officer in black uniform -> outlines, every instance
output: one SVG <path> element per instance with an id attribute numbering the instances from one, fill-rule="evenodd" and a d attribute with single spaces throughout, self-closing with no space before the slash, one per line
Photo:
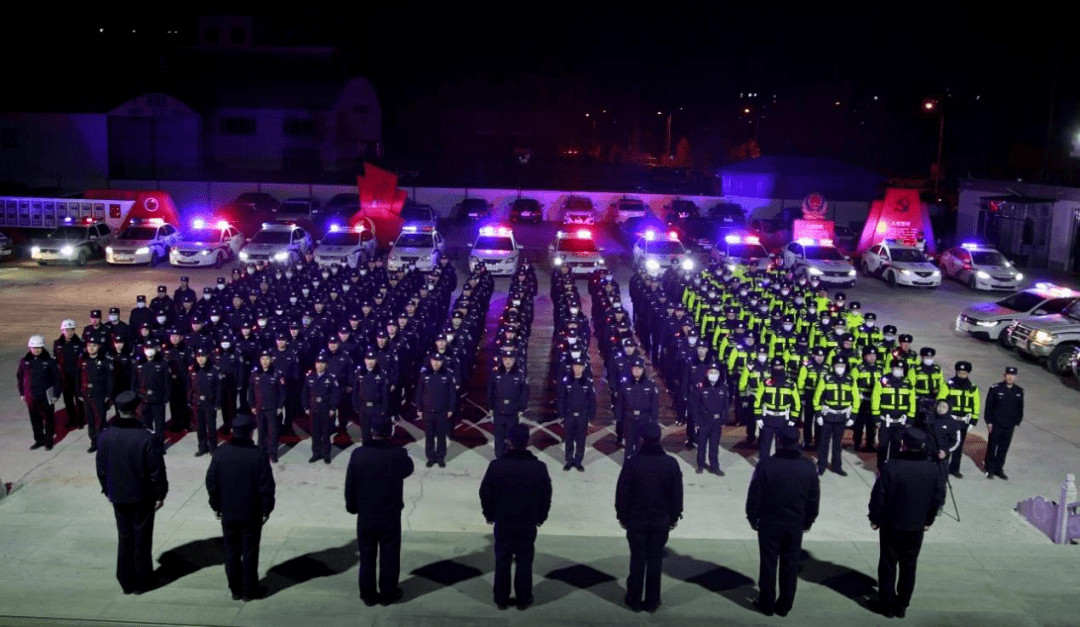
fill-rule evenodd
<path id="1" fill-rule="evenodd" d="M 20 360 L 17 372 L 17 390 L 28 409 L 34 437 L 34 443 L 29 449 L 34 450 L 44 447 L 48 450 L 52 450 L 55 427 L 53 404 L 62 394 L 61 374 L 56 362 L 46 350 L 44 337 L 39 334 L 29 337 L 27 354 Z"/>
<path id="2" fill-rule="evenodd" d="M 82 400 L 86 413 L 90 443 L 89 454 L 97 450 L 96 440 L 100 430 L 104 428 L 107 422 L 106 409 L 112 403 L 110 395 L 113 388 L 113 366 L 111 358 L 101 346 L 108 344 L 103 333 L 92 332 L 84 338 L 86 351 L 80 358 L 78 366 L 78 395 Z"/>
<path id="3" fill-rule="evenodd" d="M 84 344 L 79 336 L 75 332 L 75 321 L 71 319 L 64 319 L 61 324 L 61 335 L 54 343 L 53 357 L 56 361 L 60 371 L 64 403 L 68 425 L 74 428 L 81 429 L 85 423 L 84 408 L 78 396 L 78 361 L 84 350 Z"/>
<path id="4" fill-rule="evenodd" d="M 140 402 L 133 391 L 126 391 L 117 397 L 116 404 L 119 415 L 115 423 L 100 434 L 96 459 L 97 475 L 103 492 L 113 505 L 119 538 L 117 565 L 117 578 L 125 594 L 139 594 L 155 588 L 152 555 L 153 528 L 155 512 L 162 507 L 168 492 L 168 481 L 161 448 L 155 441 L 155 437 L 136 420 L 134 412 Z"/>
<path id="5" fill-rule="evenodd" d="M 443 368 L 443 356 L 437 353 L 431 353 L 428 357 L 429 365 L 421 371 L 415 395 L 415 403 L 418 415 L 424 420 L 425 432 L 425 445 L 428 468 L 437 464 L 444 469 L 447 444 L 447 438 L 451 432 L 451 421 L 454 411 L 455 391 L 454 374 Z"/>
<path id="6" fill-rule="evenodd" d="M 145 360 L 136 366 L 132 388 L 137 394 L 140 401 L 138 409 L 144 427 L 153 432 L 164 454 L 165 422 L 166 405 L 171 395 L 172 379 L 168 365 L 159 353 L 159 345 L 152 341 L 146 343 L 143 348 Z"/>
<path id="7" fill-rule="evenodd" d="M 637 450 L 641 429 L 648 424 L 658 424 L 659 406 L 659 394 L 655 382 L 644 376 L 645 364 L 642 358 L 634 356 L 630 369 L 631 375 L 619 382 L 619 392 L 617 398 L 616 419 L 622 423 L 625 439 L 624 460 L 633 456 Z"/>
<path id="8" fill-rule="evenodd" d="M 213 453 L 217 447 L 217 414 L 222 408 L 222 374 L 215 364 L 211 363 L 212 346 L 201 346 L 195 350 L 195 361 L 188 369 L 188 402 L 195 417 L 198 443 L 198 449 L 195 456 L 200 457 L 208 453 Z"/>
<path id="9" fill-rule="evenodd" d="M 709 461 L 709 472 L 719 476 L 724 476 L 718 461 L 719 443 L 723 427 L 727 420 L 729 404 L 729 399 L 726 382 L 720 376 L 721 366 L 713 360 L 706 368 L 705 378 L 693 388 L 690 405 L 693 422 L 698 428 L 697 441 L 697 473 L 702 474 L 705 469 L 706 454 Z"/>
<path id="10" fill-rule="evenodd" d="M 528 403 L 528 386 L 525 375 L 517 364 L 517 352 L 512 350 L 503 350 L 500 357 L 501 363 L 494 368 L 488 380 L 487 393 L 488 406 L 493 415 L 494 427 L 494 445 L 496 457 L 500 457 L 506 452 L 507 436 L 510 428 L 517 424 Z"/>
<path id="11" fill-rule="evenodd" d="M 266 349 L 261 352 L 258 366 L 250 374 L 248 392 L 248 401 L 257 422 L 259 431 L 259 446 L 266 449 L 272 462 L 278 463 L 278 439 L 281 422 L 281 411 L 285 404 L 286 392 L 285 377 L 274 368 L 273 359 L 273 351 Z"/>
<path id="12" fill-rule="evenodd" d="M 328 465 L 331 460 L 331 436 L 334 430 L 334 422 L 337 409 L 340 403 L 341 388 L 336 378 L 328 369 L 329 351 L 323 349 L 316 357 L 313 371 L 309 372 L 304 379 L 301 396 L 303 410 L 311 422 L 311 435 L 312 455 L 308 463 L 315 463 L 321 459 Z"/>
<path id="13" fill-rule="evenodd" d="M 378 424 L 392 421 L 389 414 L 390 402 L 389 379 L 379 363 L 379 354 L 374 350 L 366 350 L 355 373 L 352 403 L 355 413 L 359 418 L 363 441 L 369 441 L 372 436 L 372 428 Z"/>
<path id="14" fill-rule="evenodd" d="M 262 529 L 274 508 L 276 487 L 268 455 L 264 449 L 257 446 L 251 437 L 256 426 L 253 417 L 245 414 L 237 417 L 233 423 L 233 438 L 213 454 L 205 480 L 211 508 L 222 523 L 226 576 L 233 600 L 249 601 L 259 597 L 258 580 L 259 547 Z"/>
<path id="15" fill-rule="evenodd" d="M 1013 435 L 1014 429 L 1023 421 L 1024 403 L 1024 389 L 1015 384 L 1017 369 L 1011 366 L 1006 368 L 1003 381 L 993 385 L 988 389 L 984 416 L 989 435 L 984 461 L 987 479 L 999 478 L 1004 479 L 1008 478 L 1003 471 L 1005 460 Z"/>
<path id="16" fill-rule="evenodd" d="M 580 358 L 572 362 L 570 374 L 561 380 L 558 387 L 557 412 L 563 421 L 565 436 L 565 455 L 564 472 L 573 468 L 583 472 L 583 458 L 588 426 L 596 417 L 596 393 L 591 373 L 586 372 L 586 361 Z"/>

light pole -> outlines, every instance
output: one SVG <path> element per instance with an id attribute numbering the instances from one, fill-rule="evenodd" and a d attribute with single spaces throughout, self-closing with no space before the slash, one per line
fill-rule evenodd
<path id="1" fill-rule="evenodd" d="M 672 117 L 674 112 L 682 111 L 684 107 L 679 107 L 674 109 L 667 114 L 666 127 L 665 156 L 669 162 L 672 161 L 673 157 L 671 153 L 671 135 Z M 657 111 L 658 115 L 663 115 L 661 111 Z"/>
<path id="2" fill-rule="evenodd" d="M 943 129 L 944 131 L 944 114 L 939 102 L 933 99 L 928 99 L 923 102 L 923 109 L 927 112 L 932 112 L 936 110 L 939 116 L 939 140 L 938 144 L 936 166 L 934 176 L 934 193 L 936 197 L 939 190 L 939 183 L 942 173 L 941 167 L 942 161 Z"/>

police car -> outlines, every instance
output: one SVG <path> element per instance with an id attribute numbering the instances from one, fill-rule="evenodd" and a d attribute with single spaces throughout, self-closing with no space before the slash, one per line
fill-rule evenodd
<path id="1" fill-rule="evenodd" d="M 816 239 L 804 237 L 788 244 L 783 250 L 783 266 L 796 276 L 817 277 L 823 284 L 850 287 L 854 287 L 857 273 L 849 259 L 834 246 L 831 239 Z"/>
<path id="2" fill-rule="evenodd" d="M 684 270 L 694 270 L 695 264 L 688 251 L 679 239 L 677 232 L 668 230 L 667 234 L 648 229 L 637 240 L 632 249 L 635 268 L 639 271 L 644 271 L 651 275 L 656 275 L 671 267 Z"/>
<path id="3" fill-rule="evenodd" d="M 476 241 L 470 245 L 472 252 L 469 258 L 469 265 L 470 273 L 482 261 L 491 275 L 512 275 L 516 269 L 521 248 L 516 241 L 512 229 L 504 226 L 485 226 L 480 229 Z"/>
<path id="4" fill-rule="evenodd" d="M 569 196 L 563 202 L 561 206 L 560 214 L 563 224 L 567 225 L 582 224 L 592 225 L 596 222 L 596 212 L 590 198 L 578 196 Z"/>
<path id="5" fill-rule="evenodd" d="M 104 256 L 105 247 L 109 245 L 113 235 L 110 227 L 102 221 L 95 221 L 90 217 L 81 222 L 76 222 L 70 217 L 66 217 L 63 224 L 46 234 L 44 238 L 32 241 L 31 258 L 40 265 L 51 263 L 72 263 L 84 267 L 90 258 Z"/>
<path id="6" fill-rule="evenodd" d="M 549 246 L 549 259 L 553 267 L 569 266 L 572 274 L 587 274 L 597 270 L 606 268 L 605 261 L 601 254 L 604 250 L 596 246 L 595 240 L 592 232 L 586 228 L 573 231 L 560 231 L 556 233 L 555 239 Z"/>
<path id="7" fill-rule="evenodd" d="M 1055 375 L 1068 375 L 1071 371 L 1074 352 L 1080 345 L 1080 300 L 1075 300 L 1058 312 L 1021 318 L 1010 325 L 1007 332 L 1008 341 L 1012 347 L 1027 357 L 1040 360 L 1045 359 L 1049 370 Z"/>
<path id="8" fill-rule="evenodd" d="M 444 253 L 445 241 L 441 234 L 429 225 L 420 226 L 416 225 L 405 225 L 392 247 L 387 262 L 387 268 L 391 271 L 397 271 L 411 264 L 421 271 L 430 271 L 434 269 L 439 257 Z"/>
<path id="9" fill-rule="evenodd" d="M 632 218 L 645 218 L 649 213 L 647 205 L 639 198 L 625 196 L 612 202 L 609 208 L 609 214 L 611 222 L 621 223 Z"/>
<path id="10" fill-rule="evenodd" d="M 315 262 L 321 267 L 329 267 L 336 264 L 342 267 L 356 268 L 361 262 L 365 262 L 375 256 L 377 243 L 374 234 L 373 226 L 369 223 L 346 227 L 336 224 L 331 225 L 329 231 L 318 243 L 314 250 Z"/>
<path id="11" fill-rule="evenodd" d="M 734 270 L 739 266 L 749 269 L 767 270 L 774 263 L 768 252 L 761 244 L 759 236 L 743 234 L 730 233 L 725 235 L 712 250 L 712 259 L 721 263 Z"/>
<path id="12" fill-rule="evenodd" d="M 1048 283 L 1038 283 L 1035 287 L 1015 292 L 1002 300 L 976 304 L 968 307 L 957 317 L 955 324 L 956 331 L 966 333 L 976 338 L 996 340 L 1005 348 L 1013 348 L 1009 338 L 1011 324 L 1020 318 L 1060 313 L 1066 307 L 1080 299 L 1080 292 Z"/>
<path id="13" fill-rule="evenodd" d="M 305 253 L 313 248 L 311 237 L 303 228 L 291 223 L 263 223 L 261 228 L 242 248 L 239 254 L 240 260 L 246 263 L 264 261 L 262 262 L 291 263 L 298 261 Z"/>
<path id="14" fill-rule="evenodd" d="M 985 290 L 1003 289 L 1014 290 L 1018 289 L 1024 277 L 1002 254 L 993 247 L 970 243 L 964 243 L 960 246 L 949 249 L 941 255 L 939 265 L 944 276 L 966 284 L 970 289 Z"/>
<path id="15" fill-rule="evenodd" d="M 880 276 L 892 287 L 899 285 L 918 287 L 935 288 L 941 285 L 941 272 L 926 256 L 922 249 L 914 242 L 903 242 L 893 239 L 885 239 L 862 254 L 862 269 L 867 276 Z"/>
<path id="16" fill-rule="evenodd" d="M 228 261 L 237 258 L 244 243 L 244 238 L 238 229 L 223 220 L 210 224 L 201 219 L 193 220 L 192 228 L 180 234 L 179 240 L 170 250 L 169 259 L 170 265 L 182 267 L 211 266 L 219 268 Z"/>
<path id="17" fill-rule="evenodd" d="M 13 244 L 11 239 L 4 233 L 0 232 L 0 259 L 13 255 Z"/>
<path id="18" fill-rule="evenodd" d="M 170 248 L 177 243 L 179 236 L 177 229 L 159 218 L 144 220 L 132 220 L 105 249 L 106 263 L 120 265 L 140 264 L 147 263 L 153 266 L 168 258 Z"/>

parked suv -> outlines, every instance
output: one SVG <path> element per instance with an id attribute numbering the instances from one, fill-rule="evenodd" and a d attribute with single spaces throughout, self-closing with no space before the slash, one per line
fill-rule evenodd
<path id="1" fill-rule="evenodd" d="M 1009 340 L 1014 348 L 1025 355 L 1038 359 L 1046 359 L 1048 368 L 1053 374 L 1066 375 L 1071 371 L 1073 355 L 1076 348 L 1080 346 L 1080 300 L 1073 303 L 1059 313 L 1018 319 L 1010 327 L 1008 333 Z"/>

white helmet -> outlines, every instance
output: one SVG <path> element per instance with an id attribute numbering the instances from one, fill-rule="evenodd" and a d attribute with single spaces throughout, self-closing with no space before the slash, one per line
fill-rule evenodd
<path id="1" fill-rule="evenodd" d="M 61 331 L 68 329 L 74 330 L 76 327 L 76 323 L 74 319 L 69 318 L 62 321 L 60 328 Z"/>
<path id="2" fill-rule="evenodd" d="M 41 335 L 34 335 L 29 338 L 28 345 L 29 348 L 45 348 L 45 338 Z"/>

